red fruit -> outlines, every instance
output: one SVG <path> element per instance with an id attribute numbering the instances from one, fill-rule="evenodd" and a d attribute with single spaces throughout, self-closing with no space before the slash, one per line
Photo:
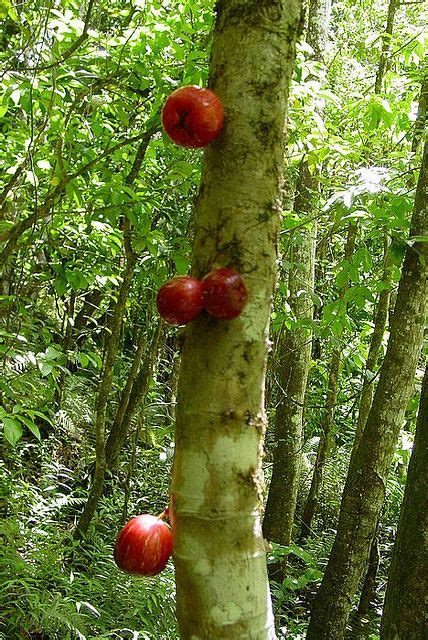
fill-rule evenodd
<path id="1" fill-rule="evenodd" d="M 148 514 L 144 514 L 133 518 L 127 523 L 119 533 L 116 540 L 114 552 L 114 559 L 119 568 L 126 572 L 136 574 L 148 576 L 154 576 L 164 569 L 172 552 L 173 540 L 170 527 L 159 518 Z"/>
<path id="2" fill-rule="evenodd" d="M 167 322 L 174 325 L 187 324 L 196 318 L 202 310 L 202 287 L 201 283 L 198 279 L 191 276 L 177 276 L 164 283 L 158 293 L 156 302 L 160 316 Z"/>
<path id="3" fill-rule="evenodd" d="M 195 148 L 206 146 L 218 136 L 223 124 L 223 107 L 218 97 L 208 89 L 195 86 L 186 86 L 176 90 L 167 98 L 162 111 L 162 122 L 164 130 L 175 143 L 181 146 Z"/>
<path id="4" fill-rule="evenodd" d="M 210 314 L 219 319 L 233 319 L 240 315 L 247 302 L 248 296 L 248 292 L 244 281 L 241 275 L 233 269 L 227 268 L 219 268 L 208 273 L 202 280 L 202 290 L 203 306 Z"/>

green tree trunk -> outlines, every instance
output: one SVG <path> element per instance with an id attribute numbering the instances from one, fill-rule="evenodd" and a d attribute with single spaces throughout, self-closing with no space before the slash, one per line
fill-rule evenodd
<path id="1" fill-rule="evenodd" d="M 382 280 L 386 288 L 381 291 L 378 298 L 374 313 L 374 326 L 365 367 L 364 378 L 361 392 L 356 430 L 351 457 L 353 456 L 359 445 L 363 431 L 365 427 L 372 402 L 373 396 L 373 390 L 375 377 L 382 351 L 381 349 L 388 318 L 388 314 L 390 301 L 391 285 L 391 264 L 388 251 L 389 247 L 388 237 L 385 232 L 384 247 L 384 266 Z"/>
<path id="2" fill-rule="evenodd" d="M 301 526 L 300 538 L 305 538 L 309 536 L 311 532 L 312 524 L 318 505 L 322 485 L 324 469 L 328 456 L 331 443 L 335 412 L 339 387 L 342 353 L 342 343 L 334 348 L 330 362 L 326 400 L 326 407 L 322 433 L 321 432 L 310 488 L 303 512 Z M 345 249 L 345 260 L 350 263 L 354 253 L 357 230 L 356 225 L 349 225 L 348 230 L 347 239 Z M 343 299 L 348 288 L 347 282 L 340 290 L 340 298 Z M 342 302 L 345 306 L 345 314 L 346 312 L 346 302 Z"/>
<path id="3" fill-rule="evenodd" d="M 428 368 L 427 366 L 422 386 L 418 419 L 413 450 L 409 466 L 405 491 L 389 573 L 380 636 L 381 640 L 423 640 L 426 636 L 426 595 L 428 591 L 428 554 L 427 547 L 428 517 L 428 506 L 426 486 L 426 473 L 428 466 Z"/>
<path id="4" fill-rule="evenodd" d="M 387 350 L 373 402 L 359 446 L 350 466 L 342 499 L 337 534 L 320 589 L 314 602 L 312 615 L 307 634 L 307 640 L 341 640 L 344 636 L 347 622 L 353 599 L 366 564 L 385 493 L 385 484 L 405 410 L 411 393 L 422 340 L 424 323 L 427 307 L 427 283 L 428 243 L 416 240 L 426 233 L 428 220 L 427 176 L 428 142 L 425 148 L 416 194 L 410 237 L 417 236 L 407 247 L 394 313 L 390 325 L 390 336 Z"/>
<path id="5" fill-rule="evenodd" d="M 77 525 L 75 533 L 76 538 L 82 537 L 87 532 L 102 493 L 107 464 L 105 445 L 105 435 L 106 411 L 113 380 L 114 365 L 120 342 L 121 330 L 128 296 L 138 256 L 134 251 L 132 245 L 132 226 L 128 218 L 123 217 L 121 221 L 125 253 L 125 262 L 122 275 L 122 279 L 116 303 L 114 304 L 105 344 L 103 364 L 95 409 L 96 413 L 95 424 L 96 448 L 96 460 L 92 486 L 89 496 Z M 133 164 L 124 182 L 129 186 L 135 181 L 142 164 L 152 133 L 143 138 L 136 153 Z"/>
<path id="6" fill-rule="evenodd" d="M 356 431 L 351 456 L 351 461 L 357 450 L 366 424 L 373 397 L 373 388 L 382 351 L 382 343 L 387 323 L 390 303 L 391 267 L 389 252 L 389 243 L 387 234 L 385 232 L 384 243 L 384 265 L 382 281 L 388 287 L 380 292 L 374 312 L 374 326 L 365 368 L 364 377 L 360 399 Z M 368 624 L 367 616 L 374 598 L 376 589 L 376 577 L 380 562 L 380 556 L 378 540 L 379 530 L 379 521 L 370 550 L 368 566 L 361 592 L 359 604 L 352 625 L 357 632 Z"/>
<path id="7" fill-rule="evenodd" d="M 116 464 L 121 449 L 126 439 L 131 423 L 133 417 L 137 409 L 139 403 L 144 403 L 147 395 L 151 378 L 158 354 L 158 348 L 161 335 L 164 327 L 163 323 L 159 321 L 154 331 L 152 339 L 141 364 L 138 373 L 132 368 L 117 411 L 106 444 L 106 459 L 108 468 L 113 468 Z"/>
<path id="8" fill-rule="evenodd" d="M 284 545 L 290 545 L 300 475 L 302 455 L 302 434 L 304 401 L 310 361 L 312 331 L 297 324 L 291 330 L 285 330 L 279 348 L 281 365 L 279 377 L 281 398 L 276 410 L 275 425 L 275 446 L 273 460 L 273 469 L 263 523 L 263 531 L 266 538 Z M 297 233 L 298 240 L 293 242 L 290 258 L 292 266 L 289 277 L 289 296 L 288 301 L 297 323 L 305 319 L 311 320 L 313 316 L 313 301 L 311 297 L 314 286 L 314 260 L 316 225 L 312 225 L 302 233 Z M 300 173 L 306 176 L 299 181 L 298 190 L 298 199 L 304 208 L 299 207 L 298 211 L 308 213 L 315 210 L 313 200 L 317 197 L 318 178 L 310 176 L 306 162 L 300 166 Z"/>
<path id="9" fill-rule="evenodd" d="M 106 468 L 105 441 L 105 426 L 107 405 L 112 384 L 114 364 L 119 346 L 122 322 L 128 293 L 136 262 L 136 255 L 132 254 L 126 264 L 118 296 L 108 328 L 109 332 L 107 337 L 104 360 L 103 364 L 95 409 L 96 460 L 92 486 L 89 496 L 77 525 L 75 535 L 77 537 L 82 537 L 87 531 L 96 509 L 102 492 Z"/>
<path id="10" fill-rule="evenodd" d="M 289 295 L 288 302 L 293 313 L 296 324 L 292 329 L 284 332 L 279 347 L 281 362 L 279 378 L 282 395 L 276 411 L 275 424 L 275 444 L 272 475 L 263 523 L 263 531 L 266 538 L 286 546 L 290 545 L 301 469 L 303 437 L 303 411 L 312 345 L 312 330 L 298 324 L 303 320 L 312 320 L 314 307 L 311 295 L 314 290 L 315 250 L 317 227 L 315 220 L 301 232 L 297 232 L 291 240 L 290 262 L 292 266 L 289 275 Z M 305 160 L 300 164 L 294 206 L 294 211 L 303 217 L 312 219 L 319 209 L 319 182 L 320 168 L 309 167 Z M 330 0 L 311 0 L 306 40 L 313 50 L 313 59 L 322 62 L 324 57 L 325 42 L 328 29 L 331 5 Z"/>
<path id="11" fill-rule="evenodd" d="M 275 638 L 265 559 L 265 547 L 259 513 L 262 483 L 260 457 L 266 422 L 263 395 L 268 337 L 268 324 L 276 273 L 277 242 L 281 208 L 280 192 L 284 146 L 283 133 L 289 84 L 295 57 L 295 42 L 301 18 L 301 3 L 297 0 L 287 2 L 224 0 L 218 2 L 211 63 L 210 85 L 223 102 L 226 114 L 225 127 L 219 139 L 207 149 L 195 221 L 193 273 L 200 277 L 212 268 L 227 265 L 239 270 L 245 278 L 249 291 L 249 301 L 241 316 L 232 321 L 222 321 L 203 315 L 189 326 L 183 349 L 176 413 L 176 442 L 171 491 L 177 594 L 177 617 L 181 639 L 212 640 L 222 638 L 267 640 Z"/>
<path id="12" fill-rule="evenodd" d="M 400 4 L 400 0 L 389 0 L 387 19 L 385 30 L 382 36 L 382 49 L 377 72 L 375 82 L 375 93 L 378 94 L 382 91 L 382 83 L 385 75 L 389 52 L 391 45 L 391 40 L 395 16 L 397 10 Z"/>

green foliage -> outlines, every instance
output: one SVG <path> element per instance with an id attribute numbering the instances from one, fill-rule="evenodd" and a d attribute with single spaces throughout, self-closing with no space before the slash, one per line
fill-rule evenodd
<path id="1" fill-rule="evenodd" d="M 152 304 L 157 289 L 171 275 L 189 272 L 193 206 L 201 173 L 201 153 L 177 148 L 160 130 L 160 111 L 166 95 L 181 84 L 206 84 L 214 3 L 189 0 L 78 3 L 74 0 L 15 4 L 0 0 L 0 148 L 1 248 L 12 247 L 4 268 L 0 302 L 0 417 L 5 465 L 1 468 L 6 516 L 1 526 L 0 637 L 91 638 L 132 637 L 172 640 L 177 636 L 173 614 L 174 589 L 171 569 L 150 582 L 119 574 L 112 563 L 112 533 L 119 529 L 132 450 L 131 438 L 110 480 L 85 544 L 74 544 L 71 533 L 88 493 L 95 453 L 94 408 L 101 372 L 107 320 L 123 277 L 124 220 L 131 223 L 131 246 L 139 256 L 126 307 L 107 414 L 108 430 L 128 376 L 140 331 L 150 338 L 153 323 Z M 314 59 L 310 46 L 300 43 L 290 99 L 287 164 L 288 201 L 281 231 L 282 271 L 271 322 L 274 342 L 284 329 L 312 328 L 315 346 L 305 410 L 304 467 L 298 513 L 307 489 L 325 413 L 328 364 L 333 349 L 340 347 L 343 355 L 332 455 L 327 465 L 314 534 L 306 546 L 274 547 L 269 561 L 288 560 L 287 578 L 273 587 L 279 638 L 302 638 L 307 624 L 310 600 L 321 578 L 333 538 L 351 445 L 378 295 L 388 284 L 383 281 L 383 251 L 385 235 L 389 238 L 393 288 L 397 285 L 406 245 L 419 157 L 411 148 L 425 52 L 424 26 L 419 4 L 399 5 L 382 92 L 373 93 L 385 21 L 385 2 L 334 1 L 332 27 L 326 49 L 326 69 Z M 175 332 L 168 333 L 144 409 L 133 418 L 130 431 L 140 428 L 134 473 L 129 486 L 129 513 L 162 511 L 168 499 L 168 477 L 173 449 L 172 420 L 178 347 Z M 293 187 L 302 158 L 320 177 L 316 292 L 300 291 L 315 303 L 315 319 L 295 318 L 287 301 L 288 247 L 310 230 L 314 220 L 292 209 Z M 406 429 L 397 447 L 382 522 L 383 578 L 397 522 L 409 457 L 418 394 L 408 409 Z M 273 376 L 280 356 L 275 352 L 271 359 L 272 403 L 268 408 L 271 419 L 281 392 Z M 350 224 L 358 227 L 355 253 L 348 259 L 342 254 L 347 231 Z M 151 134 L 142 165 L 132 181 L 128 180 L 144 135 Z M 8 235 L 26 220 L 31 222 L 14 240 Z"/>
<path id="2" fill-rule="evenodd" d="M 39 633 L 49 638 L 91 638 L 127 637 L 138 632 L 143 639 L 163 638 L 167 640 L 177 637 L 174 618 L 174 588 L 171 567 L 160 576 L 148 580 L 120 573 L 113 562 L 112 549 L 115 533 L 120 527 L 119 515 L 123 502 L 123 495 L 117 484 L 112 493 L 104 499 L 95 527 L 85 543 L 72 540 L 72 524 L 87 495 L 86 489 L 80 487 L 80 475 L 57 460 L 65 443 L 63 437 L 52 438 L 36 450 L 34 446 L 18 446 L 14 455 L 20 458 L 16 464 L 1 468 L 1 481 L 6 502 L 6 517 L 1 525 L 0 570 L 0 637 L 11 638 L 31 637 Z M 163 473 L 164 463 L 159 463 L 159 453 L 149 452 L 141 455 L 131 499 L 132 512 L 162 510 L 167 492 L 166 477 Z M 78 454 L 78 442 L 69 440 L 69 446 Z M 27 463 L 27 479 L 21 476 L 25 459 Z M 149 483 L 145 475 L 151 468 Z"/>

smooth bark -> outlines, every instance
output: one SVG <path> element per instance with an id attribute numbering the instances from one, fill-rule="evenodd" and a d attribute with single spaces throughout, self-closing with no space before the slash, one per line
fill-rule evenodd
<path id="1" fill-rule="evenodd" d="M 385 30 L 382 36 L 382 49 L 375 81 L 375 87 L 374 92 L 378 95 L 382 90 L 382 83 L 385 75 L 389 52 L 391 45 L 391 40 L 395 16 L 397 10 L 400 4 L 400 0 L 389 0 L 387 19 Z"/>
<path id="2" fill-rule="evenodd" d="M 273 456 L 273 469 L 263 523 L 263 531 L 266 538 L 286 546 L 290 544 L 300 475 L 303 443 L 302 438 L 304 401 L 310 362 L 312 342 L 312 330 L 298 325 L 299 321 L 313 319 L 313 301 L 311 297 L 314 286 L 314 262 L 316 225 L 312 224 L 301 233 L 296 233 L 290 256 L 291 268 L 289 276 L 289 295 L 288 302 L 293 313 L 296 323 L 292 329 L 285 330 L 279 348 L 281 361 L 279 377 L 280 397 L 275 416 L 275 446 Z M 301 178 L 297 187 L 298 197 L 295 207 L 296 211 L 307 213 L 314 210 L 318 194 L 318 176 L 312 177 L 305 162 L 300 168 Z"/>
<path id="3" fill-rule="evenodd" d="M 263 532 L 267 539 L 288 546 L 291 540 L 302 461 L 303 435 L 303 410 L 312 349 L 312 331 L 310 327 L 314 311 L 313 297 L 315 273 L 315 252 L 317 225 L 316 220 L 306 226 L 302 232 L 295 232 L 291 241 L 289 283 L 289 294 L 288 301 L 296 322 L 295 326 L 282 334 L 279 347 L 281 362 L 279 375 L 280 397 L 275 416 L 275 446 L 273 456 L 273 468 L 263 523 Z M 305 159 L 300 164 L 293 210 L 304 218 L 314 219 L 319 207 L 319 189 L 320 167 L 310 167 Z M 313 50 L 312 59 L 323 63 L 325 44 L 329 23 L 331 5 L 330 0 L 310 0 L 306 40 Z"/>
<path id="4" fill-rule="evenodd" d="M 177 594 L 177 615 L 181 639 L 189 640 L 237 639 L 270 640 L 275 636 L 259 510 L 262 484 L 260 457 L 266 422 L 263 395 L 268 337 L 267 331 L 276 273 L 277 243 L 281 209 L 280 189 L 282 174 L 284 139 L 283 134 L 288 90 L 295 57 L 295 42 L 301 16 L 301 4 L 298 0 L 283 2 L 223 0 L 218 2 L 211 63 L 210 85 L 222 101 L 226 112 L 225 126 L 218 140 L 207 149 L 195 219 L 193 273 L 200 277 L 212 268 L 227 265 L 243 273 L 249 292 L 249 301 L 241 315 L 233 321 L 221 321 L 204 315 L 189 325 L 182 356 L 176 413 L 176 442 L 171 491 Z"/>
<path id="5" fill-rule="evenodd" d="M 426 486 L 426 474 L 428 466 L 428 367 L 426 369 L 422 387 L 414 445 L 409 466 L 405 491 L 389 573 L 380 636 L 381 640 L 423 640 L 426 636 L 426 596 L 428 589 L 428 504 Z"/>
<path id="6" fill-rule="evenodd" d="M 144 404 L 148 391 L 150 382 L 155 364 L 157 360 L 159 343 L 164 326 L 160 320 L 154 331 L 152 339 L 144 357 L 137 375 L 135 367 L 132 367 L 111 429 L 106 444 L 106 459 L 108 468 L 113 468 L 116 464 L 120 452 L 128 434 L 132 419 L 136 411 L 139 404 Z"/>
<path id="7" fill-rule="evenodd" d="M 356 429 L 351 457 L 353 456 L 358 447 L 365 427 L 372 402 L 373 396 L 373 389 L 376 378 L 377 370 L 382 353 L 382 344 L 388 319 L 388 315 L 390 303 L 392 267 L 388 252 L 389 244 L 387 235 L 385 233 L 384 244 L 384 265 L 382 277 L 382 281 L 385 287 L 380 293 L 376 305 L 374 313 L 374 325 L 371 337 L 369 350 L 365 366 L 364 376 L 359 405 L 359 409 Z"/>
<path id="8" fill-rule="evenodd" d="M 371 408 L 359 447 L 350 465 L 341 504 L 337 534 L 322 582 L 313 606 L 313 610 L 306 640 L 341 640 L 344 636 L 354 596 L 366 564 L 385 493 L 385 484 L 407 404 L 411 395 L 422 339 L 427 307 L 427 280 L 428 244 L 416 239 L 427 234 L 428 218 L 427 177 L 428 142 L 426 145 L 417 187 L 410 236 L 407 247 L 393 316 L 390 325 L 390 334 L 387 350 Z"/>
<path id="9" fill-rule="evenodd" d="M 329 368 L 325 410 L 322 432 L 320 436 L 314 468 L 309 491 L 305 504 L 302 516 L 300 538 L 306 538 L 311 534 L 312 522 L 317 510 L 323 479 L 324 470 L 330 449 L 339 386 L 343 345 L 339 343 L 334 349 L 331 358 Z M 345 260 L 350 264 L 354 252 L 357 230 L 356 224 L 348 227 L 347 239 L 345 247 Z M 347 306 L 343 299 L 348 288 L 348 282 L 340 288 L 339 297 L 343 303 L 345 311 Z"/>

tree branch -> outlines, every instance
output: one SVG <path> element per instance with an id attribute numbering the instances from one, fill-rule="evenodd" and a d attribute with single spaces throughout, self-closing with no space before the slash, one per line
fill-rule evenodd
<path id="1" fill-rule="evenodd" d="M 43 203 L 37 207 L 32 214 L 3 233 L 2 240 L 7 242 L 0 255 L 0 265 L 4 265 L 15 249 L 18 241 L 21 235 L 30 228 L 41 218 L 49 214 L 52 207 L 58 199 L 64 195 L 65 188 L 71 181 L 87 172 L 101 161 L 109 156 L 117 150 L 127 145 L 137 141 L 142 141 L 139 152 L 143 149 L 145 150 L 152 136 L 159 130 L 159 126 L 155 125 L 142 134 L 128 138 L 118 143 L 100 154 L 94 159 L 79 167 L 75 172 L 64 177 L 59 183 L 46 197 Z M 132 166 L 131 172 L 135 170 L 138 154 Z M 141 157 L 140 166 L 145 153 Z M 139 166 L 136 170 L 135 177 L 138 170 Z"/>
<path id="2" fill-rule="evenodd" d="M 50 64 L 44 65 L 37 65 L 34 67 L 27 67 L 16 69 L 16 71 L 30 71 L 49 70 L 54 68 L 61 64 L 71 57 L 80 47 L 87 38 L 88 36 L 89 23 L 95 1 L 96 0 L 89 0 L 87 10 L 84 21 L 84 25 L 82 33 L 77 39 L 65 52 L 61 58 Z"/>

